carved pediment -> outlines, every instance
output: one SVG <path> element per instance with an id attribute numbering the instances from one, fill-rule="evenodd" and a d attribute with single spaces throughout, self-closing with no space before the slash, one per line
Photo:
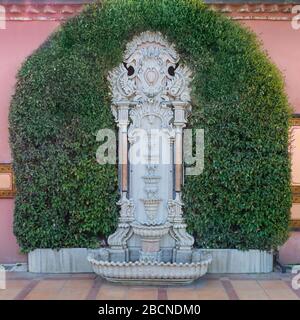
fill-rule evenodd
<path id="1" fill-rule="evenodd" d="M 160 33 L 145 32 L 132 40 L 127 46 L 123 62 L 110 73 L 108 78 L 110 82 L 113 96 L 113 104 L 118 105 L 126 103 L 133 105 L 143 104 L 150 105 L 159 105 L 162 103 L 172 103 L 172 101 L 187 103 L 190 101 L 190 92 L 191 72 L 187 67 L 180 64 L 180 60 L 174 46 L 169 44 Z"/>

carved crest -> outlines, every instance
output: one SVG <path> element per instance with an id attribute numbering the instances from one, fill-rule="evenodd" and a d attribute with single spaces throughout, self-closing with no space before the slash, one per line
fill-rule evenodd
<path id="1" fill-rule="evenodd" d="M 123 63 L 117 67 L 110 73 L 108 78 L 110 82 L 113 95 L 113 104 L 117 105 L 121 103 L 127 102 L 133 105 L 142 104 L 154 105 L 158 103 L 177 101 L 190 102 L 190 89 L 191 73 L 186 66 L 181 66 L 178 55 L 175 50 L 174 46 L 169 44 L 160 33 L 144 32 L 129 43 L 126 50 Z"/>

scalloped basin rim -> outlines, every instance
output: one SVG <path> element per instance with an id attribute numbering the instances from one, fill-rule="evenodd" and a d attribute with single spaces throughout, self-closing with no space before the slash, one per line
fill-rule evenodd
<path id="1" fill-rule="evenodd" d="M 113 262 L 102 260 L 97 260 L 92 256 L 88 256 L 88 261 L 90 262 L 95 273 L 109 281 L 126 284 L 164 285 L 187 284 L 201 277 L 207 273 L 208 267 L 212 260 L 212 257 L 207 257 L 201 261 L 188 263 L 154 262 L 137 261 L 133 262 Z"/>
<path id="2" fill-rule="evenodd" d="M 97 265 L 108 266 L 160 266 L 181 267 L 193 267 L 207 265 L 211 263 L 212 259 L 211 257 L 202 260 L 198 262 L 184 263 L 176 263 L 166 262 L 168 263 L 162 262 L 151 262 L 139 261 L 131 262 L 133 261 L 127 262 L 115 262 L 104 260 L 100 260 L 93 258 L 95 257 L 88 256 L 88 261 L 93 264 Z"/>

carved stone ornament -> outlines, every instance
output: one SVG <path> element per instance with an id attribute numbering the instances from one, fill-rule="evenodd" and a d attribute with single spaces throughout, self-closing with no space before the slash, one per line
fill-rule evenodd
<path id="1" fill-rule="evenodd" d="M 182 210 L 181 194 L 182 176 L 182 136 L 188 114 L 191 110 L 190 93 L 191 71 L 182 64 L 174 46 L 169 44 L 160 33 L 144 32 L 132 40 L 125 51 L 123 63 L 110 72 L 108 79 L 111 85 L 112 99 L 112 111 L 119 129 L 119 173 L 121 199 L 118 203 L 121 208 L 117 229 L 108 239 L 109 248 L 100 250 L 98 254 L 94 252 L 88 257 L 96 273 L 112 281 L 136 281 L 189 282 L 206 273 L 208 265 L 211 261 L 211 257 L 204 257 L 199 250 L 193 248 L 194 238 L 187 232 Z"/>

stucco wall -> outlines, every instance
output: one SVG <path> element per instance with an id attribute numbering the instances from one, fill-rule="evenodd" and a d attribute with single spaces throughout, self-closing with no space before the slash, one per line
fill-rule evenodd
<path id="1" fill-rule="evenodd" d="M 10 100 L 14 90 L 16 72 L 20 67 L 24 59 L 38 47 L 59 24 L 58 22 L 43 21 L 19 22 L 14 22 L 10 21 L 6 23 L 6 29 L 0 29 L 0 120 L 0 163 L 11 163 L 11 157 L 8 139 L 8 116 Z M 9 263 L 25 261 L 26 255 L 20 255 L 17 243 L 13 233 L 13 219 L 14 199 L 0 199 L 0 263 Z"/>
<path id="2" fill-rule="evenodd" d="M 38 47 L 59 24 L 59 21 L 8 21 L 4 30 L 0 30 L 0 138 L 0 163 L 7 163 L 11 162 L 11 156 L 8 141 L 8 115 L 10 100 L 14 90 L 16 72 L 20 67 L 23 60 Z M 264 20 L 262 21 L 247 21 L 241 22 L 253 30 L 258 36 L 262 40 L 263 46 L 268 52 L 271 58 L 277 65 L 280 69 L 285 77 L 287 92 L 295 113 L 300 113 L 300 95 L 299 91 L 300 63 L 300 30 L 297 31 L 292 29 L 290 21 L 276 21 Z M 13 235 L 13 211 L 14 201 L 11 199 L 0 199 L 0 263 L 9 263 L 26 260 L 26 256 L 19 254 L 15 237 Z M 300 170 L 299 166 L 300 160 L 300 155 L 297 151 L 297 157 L 293 161 L 293 179 L 299 181 Z M 300 205 L 293 205 L 292 214 L 300 220 Z M 295 142 L 299 151 L 300 149 L 300 139 Z"/>
<path id="3" fill-rule="evenodd" d="M 284 77 L 286 90 L 291 104 L 295 113 L 300 114 L 300 92 L 299 88 L 300 76 L 300 29 L 298 30 L 293 29 L 290 21 L 244 21 L 243 23 L 256 33 L 262 43 L 263 48 L 266 50 L 272 60 L 278 67 L 281 71 Z M 300 185 L 300 127 L 294 127 L 292 130 L 292 140 L 291 144 L 292 158 L 292 185 Z M 292 219 L 300 219 L 300 204 L 293 204 L 291 211 Z"/>
<path id="4" fill-rule="evenodd" d="M 266 49 L 270 57 L 283 73 L 286 85 L 286 90 L 289 96 L 289 100 L 293 107 L 295 113 L 300 113 L 300 94 L 299 90 L 300 70 L 300 30 L 294 30 L 291 25 L 291 21 L 245 21 L 243 23 L 252 29 L 257 35 L 261 39 L 263 47 Z"/>

